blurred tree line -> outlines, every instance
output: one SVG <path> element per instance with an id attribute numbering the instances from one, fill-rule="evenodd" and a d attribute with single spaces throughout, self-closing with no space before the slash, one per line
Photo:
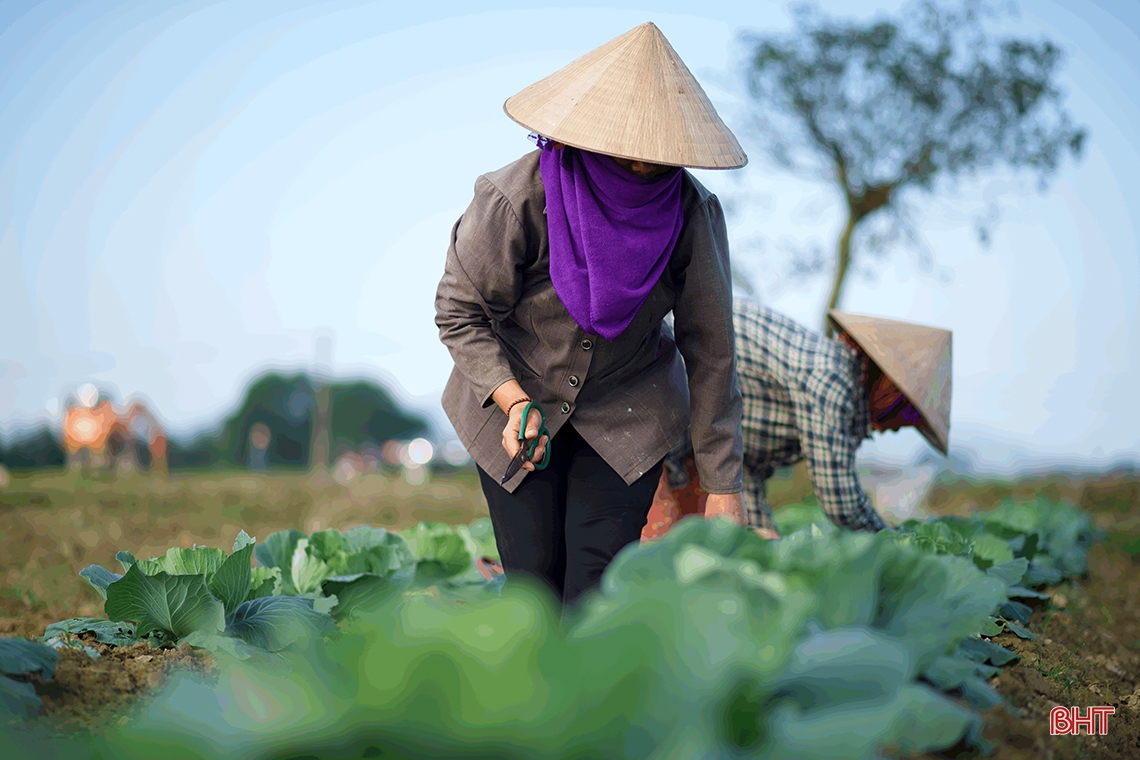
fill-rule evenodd
<path id="1" fill-rule="evenodd" d="M 19 470 L 46 467 L 60 467 L 64 465 L 66 456 L 58 436 L 45 425 L 14 435 L 9 441 L 0 435 L 0 465 L 10 470 Z"/>
<path id="2" fill-rule="evenodd" d="M 237 409 L 223 421 L 217 430 L 186 441 L 172 440 L 169 446 L 169 468 L 213 468 L 246 467 L 251 463 L 251 430 L 259 425 L 270 434 L 261 461 L 267 467 L 308 468 L 312 460 L 313 430 L 318 391 L 327 388 L 329 413 L 328 436 L 331 454 L 335 457 L 341 452 L 379 444 L 388 439 L 406 440 L 428 432 L 429 426 L 425 418 L 402 407 L 384 387 L 369 381 L 334 382 L 321 386 L 306 374 L 285 375 L 273 373 L 262 376 L 249 387 Z M 0 465 L 12 470 L 64 466 L 66 457 L 57 432 L 44 426 L 0 440 Z"/>

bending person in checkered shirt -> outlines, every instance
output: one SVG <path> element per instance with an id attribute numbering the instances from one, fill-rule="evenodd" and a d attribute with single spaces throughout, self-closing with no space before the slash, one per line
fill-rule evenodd
<path id="1" fill-rule="evenodd" d="M 767 308 L 737 300 L 734 310 L 737 373 L 743 398 L 743 499 L 750 525 L 766 538 L 778 538 L 764 486 L 776 468 L 806 460 L 817 499 L 829 519 L 840 527 L 875 532 L 889 527 L 875 510 L 861 484 L 854 464 L 858 446 L 874 432 L 892 431 L 915 426 L 944 456 L 948 446 L 951 354 L 951 334 L 946 330 L 833 310 L 828 315 L 838 339 L 830 340 Z M 683 516 L 704 511 L 688 435 L 669 454 L 643 534 L 643 541 L 662 535 Z"/>

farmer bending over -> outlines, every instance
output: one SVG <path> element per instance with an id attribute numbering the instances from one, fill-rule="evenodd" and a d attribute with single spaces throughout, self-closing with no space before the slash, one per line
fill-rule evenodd
<path id="1" fill-rule="evenodd" d="M 888 528 L 862 488 L 855 466 L 856 449 L 872 432 L 914 427 L 944 456 L 948 448 L 951 354 L 951 334 L 947 331 L 904 322 L 833 311 L 828 316 L 839 338 L 830 341 L 770 309 L 738 301 L 733 308 L 738 376 L 744 403 L 743 427 L 744 445 L 743 497 L 750 526 L 765 538 L 778 538 L 765 492 L 765 483 L 776 468 L 806 460 L 818 502 L 833 524 L 855 530 L 876 531 Z M 661 536 L 684 515 L 700 512 L 700 486 L 691 461 L 691 448 L 687 435 L 669 454 L 642 537 L 646 540 Z"/>
<path id="2" fill-rule="evenodd" d="M 617 551 L 640 538 L 668 449 L 690 428 L 698 466 L 709 493 L 706 510 L 744 523 L 741 496 L 741 398 L 734 362 L 730 266 L 725 220 L 718 199 L 681 167 L 737 168 L 747 159 L 686 67 L 654 25 L 645 23 L 511 97 L 503 107 L 512 119 L 538 134 L 540 149 L 476 180 L 474 199 L 455 226 L 436 300 L 436 324 L 456 364 L 442 396 L 444 410 L 476 463 L 506 575 L 538 578 L 562 601 L 570 603 L 595 584 Z M 662 329 L 663 318 L 674 312 L 674 336 Z"/>

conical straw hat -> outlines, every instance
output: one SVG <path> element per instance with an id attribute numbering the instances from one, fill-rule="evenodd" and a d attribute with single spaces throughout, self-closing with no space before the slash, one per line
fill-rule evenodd
<path id="1" fill-rule="evenodd" d="M 948 454 L 948 443 L 951 390 L 951 332 L 946 330 L 872 316 L 854 314 L 831 310 L 829 314 L 837 329 L 847 333 L 865 352 L 921 413 L 922 417 L 917 426 L 926 439 L 944 455 Z"/>
<path id="2" fill-rule="evenodd" d="M 740 168 L 748 159 L 735 137 L 720 119 L 705 93 L 659 29 L 653 23 L 645 23 L 593 50 L 508 99 L 503 106 L 508 116 L 519 124 L 554 141 L 596 153 L 665 165 L 712 169 Z"/>

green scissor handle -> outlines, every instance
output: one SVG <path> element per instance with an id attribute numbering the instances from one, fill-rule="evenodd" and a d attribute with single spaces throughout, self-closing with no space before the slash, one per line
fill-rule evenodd
<path id="1" fill-rule="evenodd" d="M 525 449 L 527 445 L 525 435 L 529 414 L 532 408 L 538 411 L 540 415 L 540 425 L 537 435 L 530 443 L 526 455 L 528 460 L 532 459 L 539 442 L 544 435 L 548 436 L 548 439 L 541 462 L 534 464 L 535 470 L 542 470 L 547 467 L 550 459 L 551 451 L 549 432 L 545 425 L 545 415 L 540 405 L 536 402 L 531 401 L 526 403 L 523 409 L 518 437 L 520 443 Z"/>

